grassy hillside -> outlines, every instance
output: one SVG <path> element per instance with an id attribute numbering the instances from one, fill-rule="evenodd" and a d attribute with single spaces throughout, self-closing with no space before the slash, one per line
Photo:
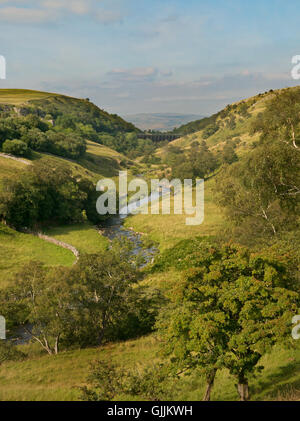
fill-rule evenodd
<path id="1" fill-rule="evenodd" d="M 275 92 L 280 92 L 284 89 L 275 91 L 271 90 L 237 102 L 226 106 L 224 109 L 216 113 L 209 117 L 205 117 L 201 119 L 196 120 L 180 126 L 173 130 L 175 133 L 190 134 L 198 132 L 202 130 L 219 119 L 228 116 L 231 110 L 236 110 L 243 104 L 247 104 L 247 106 L 257 104 L 258 109 L 263 110 L 265 106 L 265 101 L 270 100 Z M 286 88 L 289 89 L 298 89 L 297 87 L 295 88 Z"/>
<path id="2" fill-rule="evenodd" d="M 31 161 L 40 161 L 47 162 L 52 165 L 56 163 L 66 166 L 71 169 L 72 173 L 91 180 L 96 183 L 100 179 L 106 177 L 114 177 L 118 175 L 119 170 L 123 170 L 126 165 L 130 165 L 130 161 L 125 156 L 103 145 L 102 145 L 89 141 L 87 143 L 87 151 L 85 156 L 75 161 L 68 159 L 45 153 L 34 153 Z"/>
<path id="3" fill-rule="evenodd" d="M 75 260 L 74 256 L 70 251 L 49 243 L 29 234 L 25 234 L 17 232 L 5 226 L 0 224 L 0 288 L 7 285 L 12 274 L 16 273 L 24 264 L 32 260 L 38 260 L 44 263 L 48 266 L 63 265 L 69 266 L 73 264 Z"/>
<path id="4" fill-rule="evenodd" d="M 213 179 L 205 183 L 204 221 L 201 225 L 189 226 L 185 224 L 186 215 L 173 215 L 172 210 L 170 215 L 146 215 L 140 214 L 128 217 L 125 222 L 125 226 L 131 227 L 136 231 L 147 235 L 153 240 L 159 243 L 161 251 L 171 247 L 179 241 L 183 239 L 190 238 L 194 236 L 205 235 L 213 235 L 226 224 L 222 215 L 222 211 L 217 206 L 214 202 L 211 188 L 213 183 Z M 173 200 L 171 197 L 171 210 L 173 209 Z"/>
<path id="5" fill-rule="evenodd" d="M 72 253 L 59 247 L 39 239 L 29 234 L 22 234 L 15 231 L 4 226 L 0 226 L 0 285 L 5 286 L 8 281 L 9 275 L 16 273 L 25 263 L 31 260 L 40 260 L 49 266 L 56 265 L 71 265 L 75 259 Z M 122 155 L 102 145 L 92 142 L 88 142 L 88 147 L 86 157 L 79 162 L 68 160 L 60 157 L 39 153 L 35 153 L 31 162 L 42 160 L 52 165 L 58 163 L 68 167 L 72 170 L 73 174 L 88 178 L 96 183 L 100 178 L 117 176 L 120 169 L 122 161 L 127 162 L 126 158 Z M 95 253 L 107 247 L 107 240 L 97 232 L 95 228 L 87 224 L 82 226 L 74 225 L 59 227 L 52 229 L 46 230 L 46 234 L 72 245 L 78 249 L 81 253 Z M 4 178 L 15 176 L 17 174 L 27 167 L 22 163 L 8 158 L 0 157 L 0 189 Z"/>
<path id="6" fill-rule="evenodd" d="M 259 133 L 252 134 L 251 127 L 258 114 L 263 112 L 267 104 L 274 96 L 274 92 L 270 91 L 238 102 L 228 106 L 218 113 L 208 118 L 201 119 L 178 128 L 175 132 L 182 133 L 186 133 L 186 135 L 173 141 L 169 144 L 176 146 L 185 150 L 190 148 L 191 143 L 205 140 L 210 149 L 216 151 L 220 150 L 226 142 L 236 142 L 236 151 L 238 155 L 242 155 L 248 150 L 252 143 L 259 139 Z M 208 136 L 207 129 L 215 125 L 218 129 L 212 134 Z M 167 148 L 165 147 L 158 151 L 158 154 L 162 156 L 166 154 Z M 297 88 L 288 88 L 291 89 L 299 89 Z"/>
<path id="7" fill-rule="evenodd" d="M 101 127 L 104 132 L 129 131 L 137 130 L 132 124 L 127 122 L 117 115 L 112 115 L 99 108 L 87 99 L 80 99 L 54 93 L 17 89 L 0 89 L 0 104 L 11 106 L 15 106 L 14 111 L 20 115 L 26 115 L 33 113 L 43 117 L 47 115 L 51 118 L 55 120 L 60 116 L 65 115 L 71 116 L 77 114 L 78 122 L 82 117 L 82 122 L 86 123 L 93 123 L 93 120 L 99 119 L 99 132 Z"/>
<path id="8" fill-rule="evenodd" d="M 49 154 L 43 153 L 35 152 L 30 159 L 25 160 L 29 162 L 42 161 L 51 164 L 59 163 L 64 165 L 71 169 L 73 174 L 88 178 L 95 182 L 104 177 L 113 177 L 118 175 L 118 171 L 124 169 L 125 165 L 130 165 L 130 161 L 123 155 L 103 145 L 102 145 L 89 141 L 87 143 L 87 152 L 85 157 L 75 161 Z M 26 165 L 22 162 L 7 158 L 0 155 L 0 183 L 3 178 L 12 176 L 26 167 Z"/>
<path id="9" fill-rule="evenodd" d="M 109 243 L 107 239 L 98 233 L 95 227 L 87 223 L 86 224 L 65 226 L 61 226 L 45 230 L 46 234 L 59 240 L 66 243 L 73 245 L 81 254 L 86 253 L 96 253 L 107 249 Z"/>
<path id="10" fill-rule="evenodd" d="M 0 89 L 0 103 L 4 104 L 15 105 L 21 105 L 33 100 L 39 100 L 53 97 L 59 94 L 57 94 L 38 91 L 21 89 Z"/>
<path id="11" fill-rule="evenodd" d="M 10 159 L 0 156 L 0 184 L 2 179 L 6 177 L 10 177 L 16 174 L 26 167 L 23 163 Z"/>
<path id="12" fill-rule="evenodd" d="M 79 387 L 85 384 L 90 363 L 99 358 L 104 358 L 127 368 L 137 367 L 142 368 L 160 360 L 159 353 L 159 342 L 151 335 L 139 339 L 107 345 L 101 348 L 94 348 L 64 352 L 54 357 L 40 354 L 39 350 L 33 345 L 23 347 L 29 354 L 30 358 L 22 362 L 13 362 L 2 365 L 0 369 L 0 400 L 28 400 L 41 401 L 55 400 L 59 401 L 68 400 L 79 400 Z M 265 368 L 259 377 L 251 380 L 250 387 L 253 400 L 271 400 L 293 398 L 299 399 L 300 373 L 300 351 L 299 346 L 296 350 L 285 350 L 278 348 L 263 358 L 262 364 Z M 191 377 L 184 376 L 173 385 L 171 395 L 172 400 L 182 400 L 186 401 L 201 400 L 203 396 L 205 387 L 204 379 L 196 372 Z M 238 400 L 234 379 L 225 369 L 218 373 L 212 395 L 212 400 Z M 120 399 L 134 399 L 134 396 L 120 396 Z"/>

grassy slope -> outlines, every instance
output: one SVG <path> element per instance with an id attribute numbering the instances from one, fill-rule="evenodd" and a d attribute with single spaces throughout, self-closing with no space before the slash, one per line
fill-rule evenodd
<path id="1" fill-rule="evenodd" d="M 63 226 L 53 228 L 45 230 L 46 234 L 59 240 L 67 243 L 72 245 L 78 249 L 81 254 L 86 253 L 96 253 L 105 250 L 108 246 L 108 240 L 97 232 L 97 231 L 94 227 L 87 223 L 86 224 Z"/>
<path id="2" fill-rule="evenodd" d="M 0 285 L 5 286 L 8 282 L 10 276 L 18 271 L 20 267 L 31 260 L 38 260 L 44 262 L 47 266 L 60 265 L 72 265 L 75 259 L 74 255 L 69 251 L 50 243 L 44 241 L 38 238 L 28 234 L 23 234 L 15 231 L 5 226 L 0 224 Z"/>
<path id="3" fill-rule="evenodd" d="M 0 92 L 0 103 L 2 103 L 12 105 L 19 105 L 23 104 L 28 101 L 44 99 L 55 96 L 58 94 L 38 91 L 18 89 L 1 89 Z"/>
<path id="4" fill-rule="evenodd" d="M 26 166 L 20 162 L 0 156 L 0 184 L 3 179 L 3 178 L 8 177 L 14 176 L 15 174 L 25 168 Z"/>
<path id="5" fill-rule="evenodd" d="M 126 220 L 125 224 L 132 227 L 139 232 L 143 232 L 160 243 L 161 250 L 172 246 L 179 240 L 197 235 L 213 235 L 225 226 L 226 222 L 222 216 L 222 210 L 218 208 L 213 199 L 212 187 L 214 182 L 213 178 L 205 182 L 205 215 L 203 224 L 199 226 L 185 226 L 185 215 L 150 215 L 138 215 L 130 217 Z M 220 150 L 228 139 L 236 140 L 238 137 L 241 141 L 236 149 L 236 153 L 241 156 L 249 151 L 252 143 L 258 139 L 260 133 L 251 134 L 250 129 L 251 125 L 258 113 L 264 110 L 267 102 L 274 96 L 271 92 L 263 95 L 250 98 L 244 101 L 248 106 L 249 117 L 241 117 L 234 108 L 225 118 L 218 117 L 217 122 L 220 128 L 216 133 L 209 137 L 206 141 L 211 150 Z M 201 142 L 203 139 L 203 130 L 190 134 L 175 140 L 169 144 L 180 148 L 184 151 L 190 149 L 190 144 L 195 141 Z M 236 126 L 232 131 L 226 126 L 226 120 L 233 115 L 236 117 Z M 163 157 L 167 152 L 167 146 L 158 150 L 157 154 Z"/>
<path id="6" fill-rule="evenodd" d="M 249 107 L 248 111 L 250 116 L 245 118 L 238 114 L 236 110 L 232 109 L 226 117 L 218 117 L 216 121 L 220 128 L 217 132 L 205 140 L 210 149 L 215 150 L 221 149 L 227 140 L 230 139 L 234 140 L 239 138 L 241 141 L 236 150 L 238 155 L 242 155 L 248 151 L 252 143 L 258 139 L 259 135 L 257 132 L 255 135 L 250 134 L 250 130 L 251 124 L 259 113 L 263 111 L 268 101 L 273 98 L 274 94 L 272 93 L 268 93 L 261 96 L 255 96 L 244 101 Z M 204 130 L 199 131 L 177 139 L 170 143 L 170 144 L 186 150 L 190 149 L 190 144 L 195 141 L 201 142 L 203 139 L 203 134 Z M 232 116 L 236 117 L 236 127 L 232 130 L 226 127 L 226 120 Z M 167 148 L 165 147 L 157 151 L 158 155 L 162 156 L 167 152 Z"/>
<path id="7" fill-rule="evenodd" d="M 43 153 L 34 152 L 33 157 L 33 161 L 38 161 L 47 162 L 52 165 L 61 164 L 68 167 L 75 176 L 79 176 L 90 179 L 95 183 L 100 179 L 106 177 L 116 177 L 122 168 L 120 164 L 129 161 L 123 155 L 105 146 L 89 141 L 87 143 L 87 152 L 85 157 L 75 161 L 57 156 Z"/>
<path id="8" fill-rule="evenodd" d="M 106 358 L 128 368 L 135 366 L 141 368 L 159 360 L 159 344 L 153 335 L 121 343 L 110 344 L 101 348 L 94 348 L 64 352 L 56 356 L 41 355 L 35 346 L 26 346 L 22 349 L 29 351 L 30 358 L 22 362 L 14 362 L 3 364 L 0 368 L 0 400 L 78 400 L 79 396 L 77 387 L 85 384 L 90 363 L 99 358 Z M 292 387 L 297 390 L 300 386 L 300 347 L 293 350 L 284 350 L 279 347 L 261 361 L 265 368 L 260 376 L 250 381 L 250 388 L 253 400 L 261 400 L 276 399 L 278 395 Z M 172 386 L 172 400 L 201 400 L 205 387 L 203 379 L 195 373 L 189 377 L 183 377 Z M 225 369 L 218 373 L 212 395 L 212 400 L 238 400 L 235 388 L 235 380 Z M 120 399 L 129 398 L 120 396 Z"/>
<path id="9" fill-rule="evenodd" d="M 74 257 L 71 252 L 32 236 L 18 233 L 3 226 L 0 226 L 0 285 L 5 286 L 8 282 L 9 276 L 17 272 L 23 264 L 33 259 L 42 261 L 47 265 L 71 265 L 74 261 Z M 42 160 L 52 164 L 59 163 L 69 167 L 72 171 L 74 175 L 78 175 L 89 178 L 96 183 L 100 178 L 117 176 L 119 170 L 121 169 L 120 162 L 128 160 L 124 156 L 109 148 L 93 142 L 88 142 L 87 156 L 79 162 L 64 159 L 60 157 L 38 153 L 34 153 L 33 160 Z M 47 234 L 75 246 L 82 253 L 95 253 L 107 247 L 107 239 L 99 234 L 91 225 L 86 224 L 81 226 L 66 226 L 48 230 Z M 27 167 L 20 162 L 5 158 L 0 156 L 0 189 L 4 178 L 12 176 Z"/>
<path id="10" fill-rule="evenodd" d="M 183 239 L 190 238 L 194 236 L 205 235 L 213 235 L 225 223 L 221 211 L 214 202 L 211 187 L 212 189 L 213 180 L 205 182 L 204 221 L 201 225 L 189 226 L 185 224 L 186 215 L 174 215 L 172 212 L 173 207 L 172 205 L 173 201 L 171 199 L 171 215 L 143 215 L 141 214 L 128 217 L 125 222 L 125 226 L 134 228 L 134 230 L 148 235 L 152 239 L 159 242 L 161 250 L 172 247 L 177 242 Z"/>

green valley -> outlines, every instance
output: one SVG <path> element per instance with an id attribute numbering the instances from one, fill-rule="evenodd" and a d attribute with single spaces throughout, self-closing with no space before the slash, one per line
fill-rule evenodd
<path id="1" fill-rule="evenodd" d="M 150 139 L 139 139 L 140 131 L 119 117 L 101 110 L 88 100 L 26 90 L 0 90 L 0 299 L 0 314 L 6 318 L 8 334 L 7 348 L 0 342 L 0 400 L 44 401 L 89 400 L 168 400 L 191 401 L 206 400 L 300 400 L 300 343 L 292 339 L 292 317 L 299 314 L 299 185 L 300 87 L 263 93 L 228 106 L 212 116 L 186 124 L 172 132 L 185 134 L 174 141 L 155 144 Z M 174 179 L 204 179 L 204 222 L 200 225 L 185 225 L 186 215 L 173 213 L 174 196 L 171 194 L 171 214 L 137 214 L 115 221 L 96 213 L 96 201 L 103 192 L 95 191 L 98 179 L 109 178 L 116 181 L 121 170 L 127 170 L 129 180 Z M 73 253 L 54 241 L 70 244 L 79 252 L 78 260 Z M 51 243 L 35 235 L 41 233 L 55 240 Z M 24 338 L 24 332 L 31 337 L 16 345 L 14 341 Z M 146 263 L 141 263 L 141 252 L 147 255 Z"/>

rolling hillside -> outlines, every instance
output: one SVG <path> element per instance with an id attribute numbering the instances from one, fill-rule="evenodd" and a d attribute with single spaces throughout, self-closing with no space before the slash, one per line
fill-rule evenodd
<path id="1" fill-rule="evenodd" d="M 11 116 L 20 117 L 33 113 L 46 121 L 51 117 L 53 120 L 68 116 L 79 116 L 85 123 L 99 120 L 103 126 L 103 130 L 108 130 L 110 133 L 135 129 L 131 124 L 126 122 L 119 117 L 108 114 L 86 100 L 81 100 L 60 95 L 42 92 L 23 90 L 11 90 L 0 90 L 0 113 L 2 112 L 0 122 Z M 35 151 L 28 158 L 8 156 L 4 154 L 0 154 L 0 190 L 5 179 L 16 176 L 29 165 L 35 162 L 43 162 L 50 166 L 61 165 L 71 170 L 73 175 L 89 179 L 95 183 L 102 177 L 116 177 L 121 169 L 129 168 L 132 163 L 127 157 L 104 145 L 86 139 L 86 152 L 83 157 L 74 160 L 48 153 Z M 29 234 L 22 234 L 0 224 L 0 285 L 5 287 L 10 276 L 18 271 L 23 264 L 33 259 L 42 261 L 49 266 L 56 265 L 71 265 L 74 261 L 73 253 L 54 244 L 51 244 Z M 47 234 L 60 240 L 75 246 L 81 252 L 97 252 L 107 246 L 107 240 L 99 234 L 89 223 L 83 225 L 67 226 L 52 230 L 48 230 Z"/>
<path id="2" fill-rule="evenodd" d="M 87 99 L 80 99 L 54 93 L 17 89 L 0 89 L 0 110 L 10 110 L 20 115 L 26 115 L 33 113 L 43 117 L 47 116 L 55 121 L 59 116 L 66 115 L 76 115 L 78 120 L 82 119 L 85 124 L 90 123 L 94 123 L 97 119 L 98 129 L 104 132 L 113 132 L 122 131 L 129 132 L 137 130 L 132 124 L 127 122 L 120 117 L 116 115 L 109 114 L 92 103 Z"/>
<path id="3" fill-rule="evenodd" d="M 9 281 L 9 277 L 20 269 L 22 265 L 31 260 L 38 260 L 44 262 L 47 266 L 64 265 L 68 266 L 74 263 L 75 259 L 71 252 L 53 244 L 48 243 L 32 235 L 19 233 L 5 226 L 0 224 L 0 287 L 5 286 Z M 95 183 L 101 178 L 106 177 L 113 177 L 117 175 L 120 168 L 121 170 L 120 162 L 127 162 L 126 158 L 120 154 L 104 146 L 89 141 L 86 157 L 82 162 L 74 162 L 60 157 L 39 153 L 34 154 L 33 160 L 28 160 L 29 163 L 36 161 L 42 161 L 51 165 L 60 164 L 71 169 L 73 175 L 88 178 Z M 71 225 L 47 230 L 46 234 L 72 245 L 76 247 L 81 252 L 96 252 L 107 247 L 107 240 L 99 234 L 89 223 L 82 225 Z M 0 189 L 5 179 L 16 175 L 26 168 L 26 165 L 18 161 L 0 156 Z"/>
<path id="4" fill-rule="evenodd" d="M 192 142 L 205 140 L 210 148 L 215 149 L 221 148 L 228 141 L 232 141 L 237 143 L 237 152 L 242 154 L 250 145 L 258 139 L 259 135 L 258 133 L 253 134 L 251 128 L 254 121 L 259 114 L 263 112 L 266 106 L 267 102 L 274 98 L 274 92 L 280 93 L 282 91 L 270 91 L 238 102 L 233 104 L 229 105 L 224 109 L 210 117 L 195 121 L 182 126 L 173 132 L 186 133 L 186 135 L 171 142 L 172 145 L 185 149 L 189 148 Z M 300 89 L 298 88 L 288 88 L 291 89 Z"/>

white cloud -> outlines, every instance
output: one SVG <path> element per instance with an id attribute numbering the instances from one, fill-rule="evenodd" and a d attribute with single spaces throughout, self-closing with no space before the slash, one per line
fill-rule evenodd
<path id="1" fill-rule="evenodd" d="M 65 10 L 73 13 L 79 15 L 83 15 L 88 14 L 91 10 L 91 2 L 88 0 L 46 0 L 42 2 L 42 6 L 46 9 L 59 10 Z"/>
<path id="2" fill-rule="evenodd" d="M 119 79 L 128 80 L 144 80 L 151 79 L 155 78 L 158 74 L 158 70 L 154 67 L 139 67 L 135 68 L 129 69 L 118 68 L 112 69 L 109 73 L 109 75 L 115 76 L 121 78 Z"/>
<path id="3" fill-rule="evenodd" d="M 86 16 L 103 24 L 107 24 L 122 21 L 123 17 L 122 12 L 116 7 L 109 6 L 111 7 L 109 8 L 99 5 L 103 1 L 95 0 L 32 0 L 29 4 L 23 0 L 17 0 L 13 1 L 5 0 L 0 0 L 0 21 L 15 23 L 42 23 L 46 21 L 53 21 L 70 15 L 81 16 Z M 8 3 L 13 3 L 12 7 Z"/>
<path id="4" fill-rule="evenodd" d="M 48 12 L 46 10 L 38 9 L 32 9 L 17 7 L 6 7 L 0 9 L 0 20 L 5 22 L 20 23 L 39 23 L 47 21 L 50 17 Z M 54 18 L 54 16 L 51 17 Z"/>

